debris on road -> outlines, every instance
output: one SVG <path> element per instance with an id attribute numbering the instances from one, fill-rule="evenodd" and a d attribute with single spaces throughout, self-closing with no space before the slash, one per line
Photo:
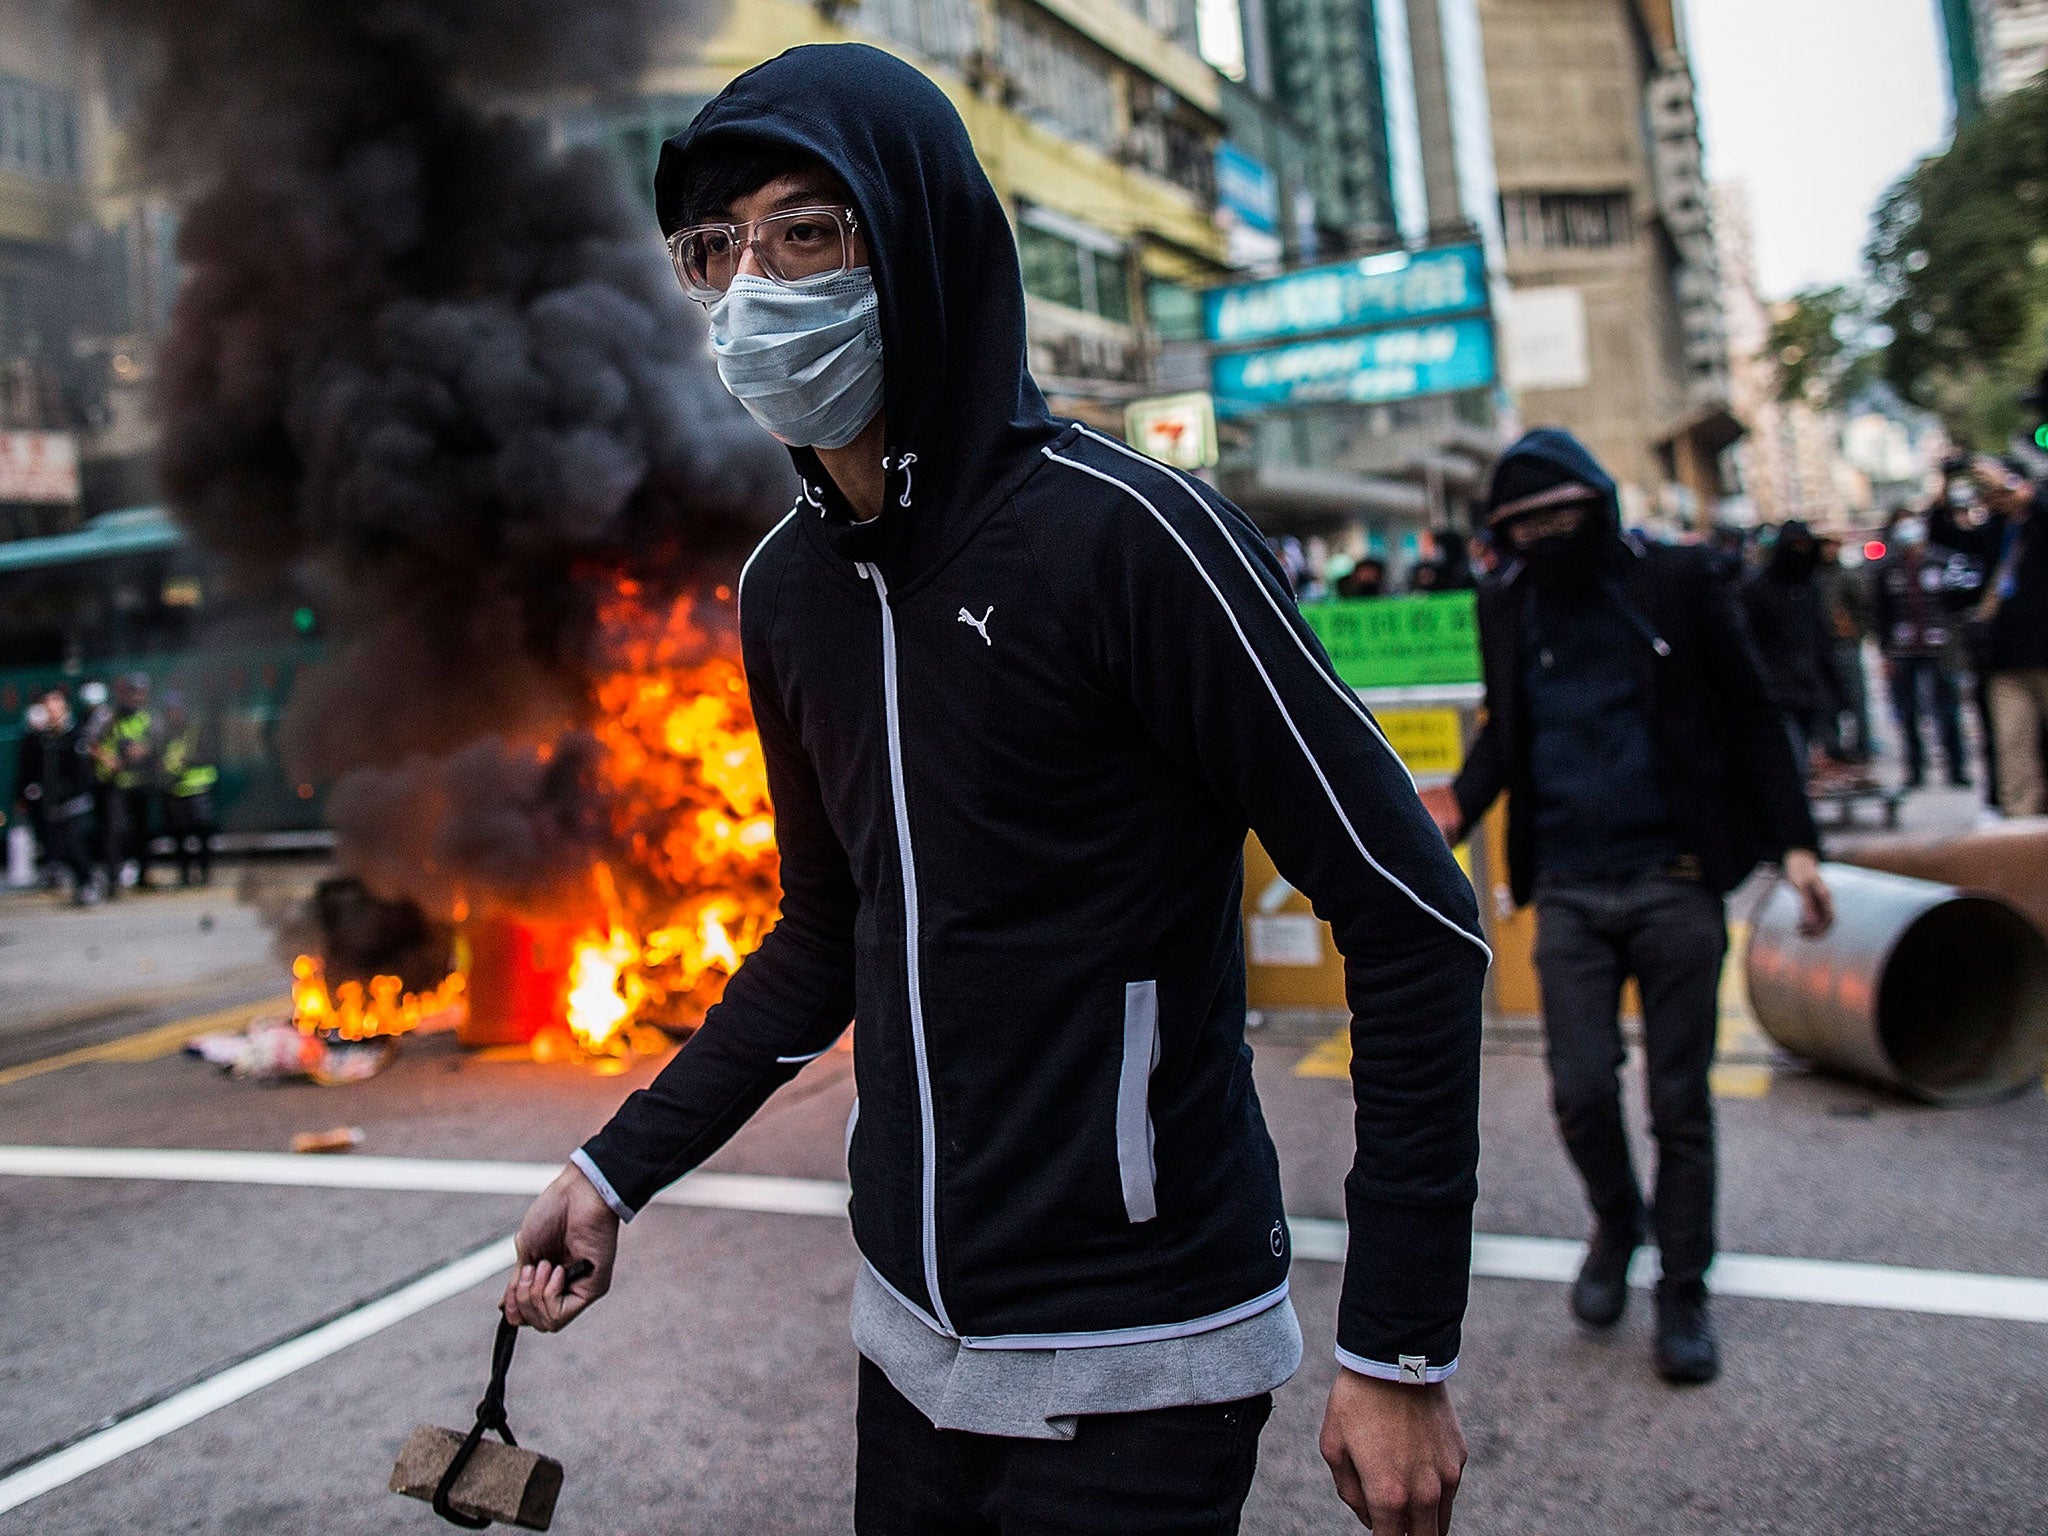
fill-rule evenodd
<path id="1" fill-rule="evenodd" d="M 303 1032 L 287 1019 L 259 1018 L 244 1030 L 201 1035 L 186 1043 L 186 1052 L 227 1070 L 234 1077 L 258 1082 L 305 1078 L 325 1087 L 363 1081 L 383 1070 L 396 1055 L 397 1041 L 389 1037 L 360 1042 L 334 1040 Z"/>
<path id="2" fill-rule="evenodd" d="M 365 1139 L 365 1133 L 361 1127 L 343 1126 L 321 1131 L 299 1132 L 292 1137 L 291 1151 L 296 1154 L 336 1154 L 350 1152 Z"/>

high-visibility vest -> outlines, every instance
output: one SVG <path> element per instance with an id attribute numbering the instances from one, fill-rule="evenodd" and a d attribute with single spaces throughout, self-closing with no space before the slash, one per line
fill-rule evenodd
<path id="1" fill-rule="evenodd" d="M 146 758 L 140 763 L 128 761 L 122 749 L 130 745 L 148 746 L 154 721 L 146 710 L 136 710 L 128 713 L 116 715 L 109 725 L 99 753 L 102 777 L 123 790 L 141 787 L 150 780 L 152 769 Z"/>
<path id="2" fill-rule="evenodd" d="M 206 792 L 217 783 L 219 774 L 216 766 L 204 760 L 199 751 L 199 735 L 197 726 L 191 726 L 164 745 L 161 761 L 166 787 L 173 798 L 186 798 Z"/>

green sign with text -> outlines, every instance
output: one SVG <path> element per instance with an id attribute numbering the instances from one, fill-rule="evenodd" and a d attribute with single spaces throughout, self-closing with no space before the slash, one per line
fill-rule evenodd
<path id="1" fill-rule="evenodd" d="M 1330 654 L 1343 681 L 1357 688 L 1477 683 L 1482 676 L 1477 642 L 1476 595 L 1471 590 L 1387 598 L 1338 600 L 1301 605 L 1302 614 Z"/>

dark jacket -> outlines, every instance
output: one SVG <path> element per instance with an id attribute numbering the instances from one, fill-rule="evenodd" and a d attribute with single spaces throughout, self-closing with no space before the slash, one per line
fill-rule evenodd
<path id="1" fill-rule="evenodd" d="M 2048 668 L 2048 496 L 2037 490 L 2030 517 L 2018 523 L 2002 520 L 1998 551 L 1987 574 L 1988 600 L 1993 604 L 1989 627 L 1989 665 L 1992 670 Z"/>
<path id="2" fill-rule="evenodd" d="M 1930 542 L 1916 549 L 1904 545 L 1891 551 L 1874 569 L 1870 585 L 1873 629 L 1885 654 L 1898 657 L 1938 657 L 1947 655 L 1962 619 L 1981 599 L 1985 575 L 1980 564 L 1965 554 Z"/>
<path id="3" fill-rule="evenodd" d="M 1475 1186 L 1479 1000 L 1485 960 L 1474 898 L 1393 754 L 1293 608 L 1281 570 L 1243 514 L 1202 486 L 1081 427 L 1051 421 L 1025 366 L 1024 310 L 1014 240 L 956 114 L 933 84 L 884 52 L 842 44 L 798 49 L 741 77 L 662 153 L 661 188 L 704 146 L 747 137 L 805 149 L 838 170 L 858 205 L 881 299 L 889 471 L 883 515 L 860 526 L 809 451 L 795 451 L 803 498 L 756 552 L 738 584 L 743 650 L 775 808 L 784 887 L 781 920 L 683 1051 L 580 1154 L 628 1213 L 704 1158 L 855 1017 L 856 1116 L 848 1131 L 854 1238 L 873 1271 L 928 1327 L 981 1348 L 1114 1343 L 1197 1333 L 1275 1304 L 1287 1284 L 1289 1245 L 1276 1162 L 1251 1077 L 1240 910 L 1246 828 L 1334 926 L 1353 1004 L 1358 1154 L 1346 1187 L 1352 1234 L 1338 1342 L 1362 1367 L 1440 1375 L 1456 1357 Z"/>
<path id="4" fill-rule="evenodd" d="M 1607 535 L 1587 557 L 1602 563 L 1597 579 L 1607 596 L 1622 602 L 1640 642 L 1634 653 L 1655 738 L 1660 786 L 1681 852 L 1698 859 L 1704 881 L 1718 892 L 1734 888 L 1760 860 L 1780 857 L 1789 848 L 1817 848 L 1818 840 L 1780 712 L 1771 700 L 1734 592 L 1700 549 L 1657 546 L 1620 533 L 1613 482 L 1575 439 L 1559 432 L 1533 434 L 1522 450 L 1543 455 L 1575 478 L 1607 493 Z M 1503 790 L 1507 793 L 1509 876 L 1515 900 L 1527 903 L 1535 884 L 1534 819 L 1527 718 L 1521 695 L 1525 626 L 1522 618 L 1532 579 L 1524 563 L 1514 562 L 1481 588 L 1478 611 L 1487 718 L 1453 787 L 1467 828 L 1474 825 Z"/>
<path id="5" fill-rule="evenodd" d="M 17 783 L 19 795 L 39 819 L 62 820 L 81 815 L 91 809 L 91 796 L 95 781 L 90 745 L 75 722 L 60 732 L 30 731 L 21 741 Z"/>
<path id="6" fill-rule="evenodd" d="M 1785 569 L 1782 545 L 1765 568 L 1752 574 L 1742 583 L 1741 596 L 1770 696 L 1781 708 L 1803 717 L 1840 709 L 1845 692 L 1835 660 L 1836 635 L 1824 593 L 1814 571 Z"/>

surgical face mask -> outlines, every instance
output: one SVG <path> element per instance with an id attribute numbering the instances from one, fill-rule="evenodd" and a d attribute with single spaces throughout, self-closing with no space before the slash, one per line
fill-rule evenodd
<path id="1" fill-rule="evenodd" d="M 877 298 L 871 270 L 863 266 L 812 284 L 785 286 L 763 277 L 739 275 L 709 311 L 714 358 L 722 383 L 758 423 L 788 445 L 834 449 L 846 446 L 871 422 L 883 403 L 883 365 Z"/>
<path id="2" fill-rule="evenodd" d="M 1896 541 L 1902 545 L 1910 547 L 1923 544 L 1927 537 L 1927 524 L 1919 518 L 1906 518 L 1898 522 L 1893 530 Z"/>

